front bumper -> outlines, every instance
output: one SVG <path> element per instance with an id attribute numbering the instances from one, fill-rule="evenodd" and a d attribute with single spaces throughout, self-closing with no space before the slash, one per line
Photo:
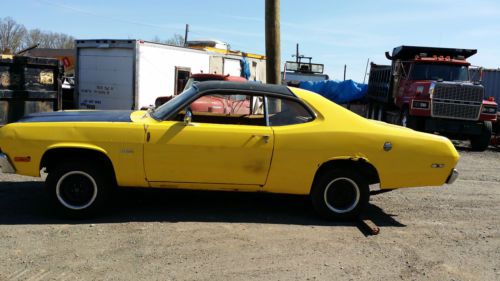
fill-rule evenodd
<path id="1" fill-rule="evenodd" d="M 0 153 L 0 168 L 3 174 L 4 173 L 15 173 L 15 169 L 14 168 L 10 162 L 8 157 L 6 154 L 2 153 Z"/>
<path id="2" fill-rule="evenodd" d="M 483 121 L 458 120 L 454 119 L 432 118 L 425 118 L 425 131 L 433 133 L 433 132 L 437 132 L 444 135 L 460 135 L 464 136 L 481 135 L 483 128 Z"/>
<path id="3" fill-rule="evenodd" d="M 457 170 L 455 169 L 453 169 L 448 177 L 446 181 L 447 184 L 451 184 L 455 182 L 455 181 L 458 177 L 459 174 Z"/>

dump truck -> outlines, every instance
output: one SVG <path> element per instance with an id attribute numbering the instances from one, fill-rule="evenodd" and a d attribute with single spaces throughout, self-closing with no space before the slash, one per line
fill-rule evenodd
<path id="1" fill-rule="evenodd" d="M 17 121 L 26 114 L 37 112 L 54 111 L 61 109 L 61 70 L 58 59 L 32 57 L 28 56 L 4 54 L 0 56 L 0 126 L 9 123 Z"/>
<path id="2" fill-rule="evenodd" d="M 400 46 L 393 49 L 392 54 L 385 53 L 386 57 L 391 61 L 391 65 L 380 65 L 372 63 L 370 70 L 367 96 L 369 101 L 367 113 L 367 117 L 373 119 L 408 127 L 420 131 L 440 134 L 453 139 L 469 140 L 473 150 L 484 151 L 489 145 L 492 133 L 492 124 L 497 118 L 497 104 L 492 97 L 486 97 L 484 87 L 477 81 L 471 81 L 469 73 L 470 64 L 466 59 L 478 52 L 474 49 L 464 49 L 410 46 Z"/>

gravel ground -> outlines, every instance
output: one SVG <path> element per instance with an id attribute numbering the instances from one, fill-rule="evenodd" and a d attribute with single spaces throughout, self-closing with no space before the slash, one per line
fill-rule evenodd
<path id="1" fill-rule="evenodd" d="M 45 204 L 42 181 L 34 178 L 0 174 L 0 280 L 309 280 L 500 280 L 500 151 L 493 149 L 479 154 L 461 148 L 460 177 L 452 186 L 404 189 L 372 196 L 367 216 L 380 227 L 380 235 L 370 236 L 356 223 L 338 223 L 326 222 L 316 217 L 306 197 L 260 194 L 154 190 L 128 190 L 120 192 L 110 210 L 100 218 L 86 221 L 70 221 L 58 219 Z"/>

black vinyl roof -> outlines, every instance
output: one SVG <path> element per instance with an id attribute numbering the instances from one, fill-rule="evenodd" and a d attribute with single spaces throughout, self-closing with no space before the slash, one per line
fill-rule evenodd
<path id="1" fill-rule="evenodd" d="M 214 90 L 226 90 L 245 91 L 256 92 L 267 93 L 286 96 L 291 97 L 295 97 L 288 87 L 280 85 L 268 84 L 264 84 L 256 82 L 241 82 L 219 81 L 207 81 L 196 83 L 196 88 L 198 88 L 199 92 L 204 92 Z"/>
<path id="2" fill-rule="evenodd" d="M 198 82 L 178 96 L 158 108 L 152 113 L 152 117 L 158 120 L 166 120 L 180 108 L 184 107 L 191 102 L 202 95 L 220 92 L 224 91 L 229 92 L 233 91 L 236 92 L 250 93 L 262 95 L 269 95 L 286 97 L 294 99 L 299 99 L 288 87 L 280 85 L 264 84 L 253 82 L 241 82 L 219 81 L 205 81 L 203 82 Z"/>
<path id="3" fill-rule="evenodd" d="M 463 56 L 465 59 L 477 53 L 477 49 L 466 49 L 452 48 L 430 47 L 410 46 L 406 46 L 402 45 L 393 49 L 392 55 L 392 59 L 403 59 L 401 60 L 413 59 L 417 55 L 421 53 L 425 53 L 429 56 L 437 55 L 438 56 L 452 56 L 450 57 Z"/>

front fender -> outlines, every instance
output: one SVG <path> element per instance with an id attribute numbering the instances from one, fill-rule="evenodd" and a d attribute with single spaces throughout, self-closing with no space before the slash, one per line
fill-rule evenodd
<path id="1" fill-rule="evenodd" d="M 45 157 L 47 154 L 56 149 L 78 149 L 94 151 L 101 153 L 109 158 L 109 156 L 106 150 L 96 145 L 86 143 L 70 142 L 63 142 L 65 143 L 60 143 L 52 144 L 47 147 L 43 153 L 43 154 L 38 162 L 40 171 L 43 168 Z"/>

